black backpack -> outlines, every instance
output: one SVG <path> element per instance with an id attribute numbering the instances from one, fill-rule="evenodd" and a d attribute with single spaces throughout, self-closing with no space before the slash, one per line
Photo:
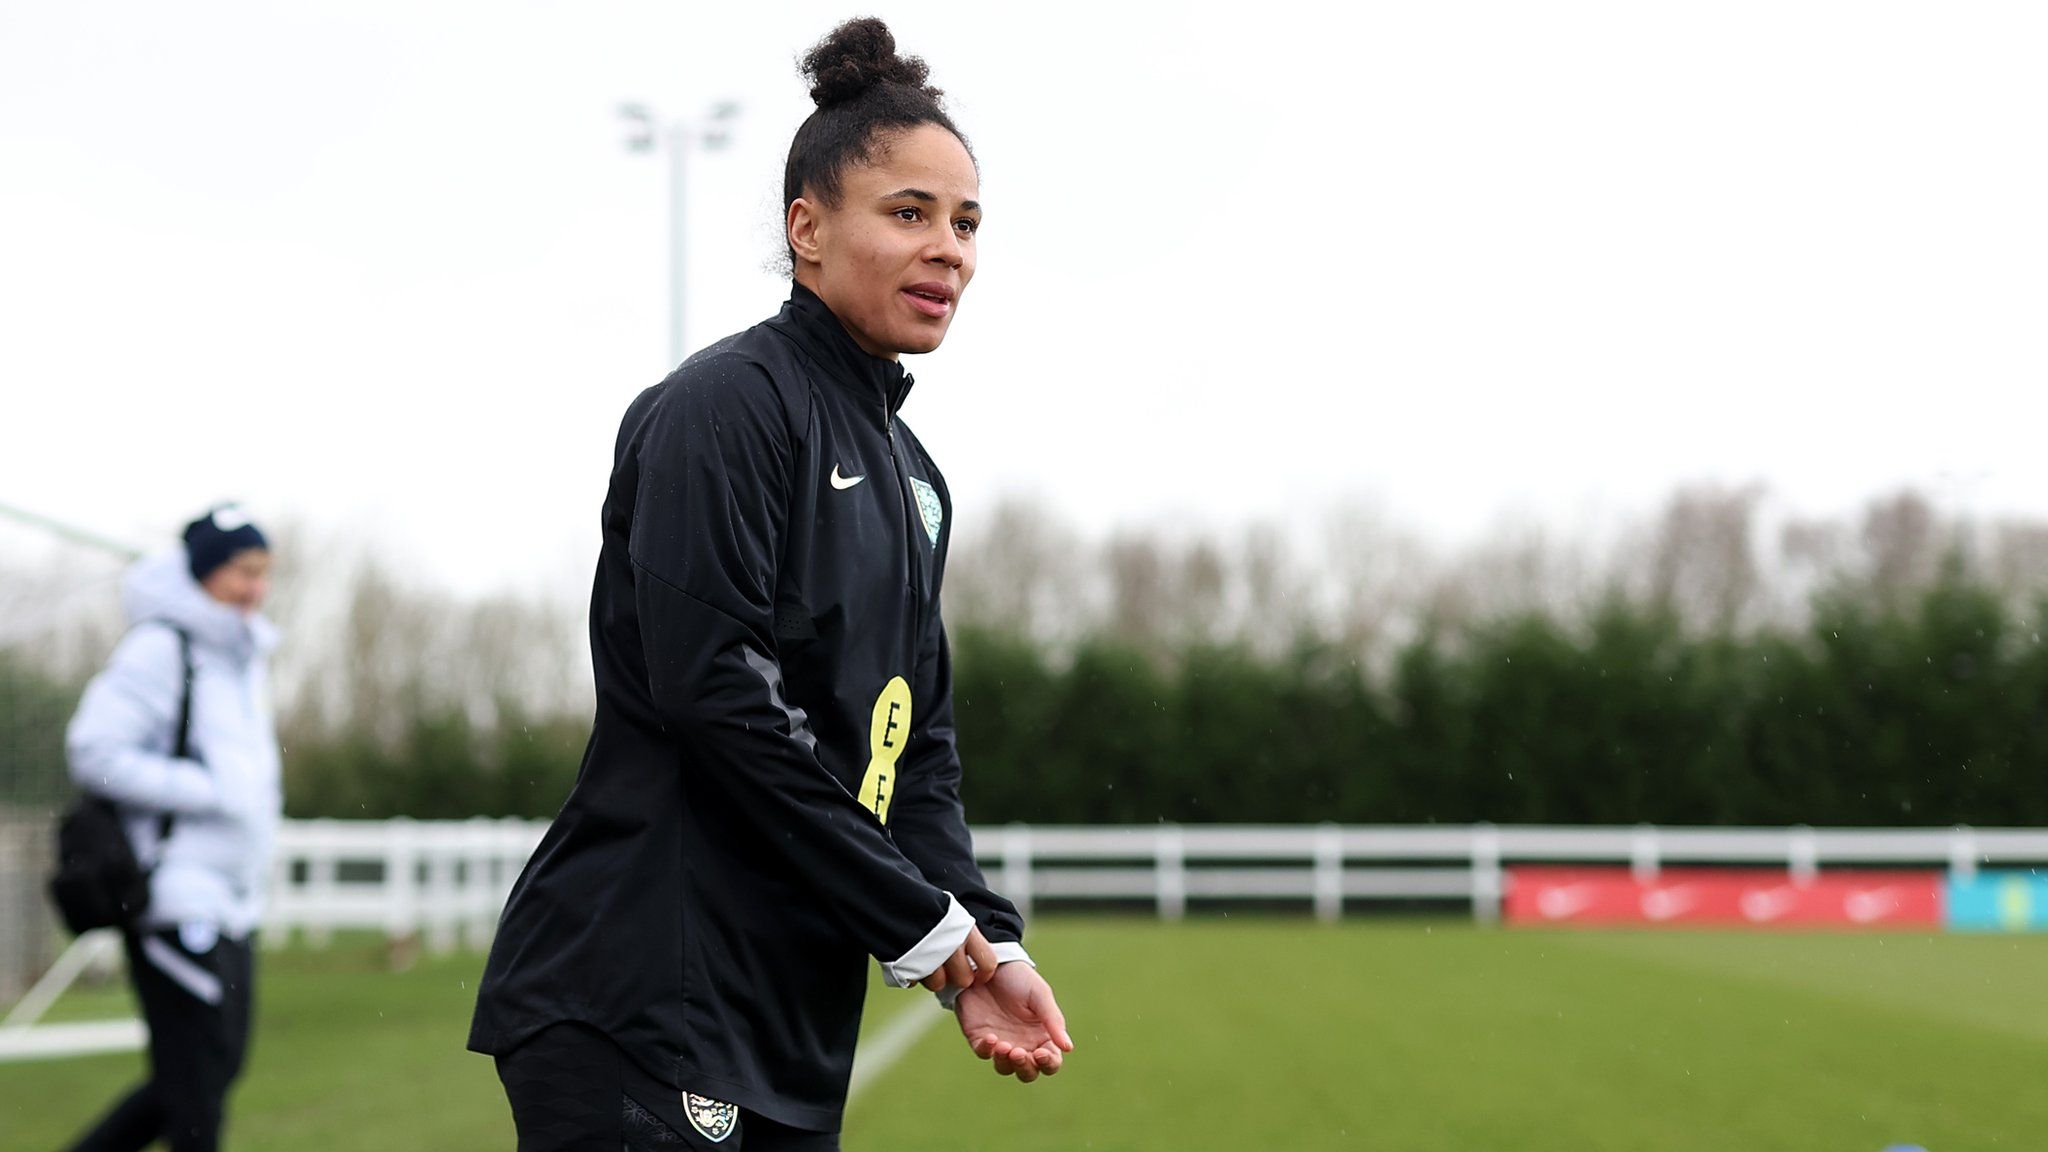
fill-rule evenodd
<path id="1" fill-rule="evenodd" d="M 76 935 L 95 928 L 125 926 L 134 922 L 148 907 L 150 873 L 140 865 L 123 827 L 120 810 L 113 800 L 87 791 L 61 816 L 57 828 L 57 867 L 49 882 L 49 892 L 66 926 Z M 173 753 L 179 759 L 190 758 L 189 733 L 194 670 L 188 633 L 177 628 L 183 672 L 183 686 Z M 168 837 L 173 821 L 170 813 L 159 816 L 159 838 Z"/>

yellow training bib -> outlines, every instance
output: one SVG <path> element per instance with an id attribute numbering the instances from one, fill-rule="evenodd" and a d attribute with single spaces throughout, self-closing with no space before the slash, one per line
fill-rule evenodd
<path id="1" fill-rule="evenodd" d="M 873 811 L 883 823 L 887 822 L 889 805 L 895 789 L 896 765 L 909 735 L 912 707 L 911 691 L 907 683 L 901 676 L 891 679 L 878 697 L 872 714 L 870 738 L 871 757 L 858 797 L 859 802 Z"/>

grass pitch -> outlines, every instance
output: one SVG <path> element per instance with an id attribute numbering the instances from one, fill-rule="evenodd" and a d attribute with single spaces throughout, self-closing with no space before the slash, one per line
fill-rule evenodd
<path id="1" fill-rule="evenodd" d="M 1355 920 L 1329 927 L 1295 919 L 1228 917 L 1168 925 L 1140 919 L 1042 918 L 1030 946 L 1057 988 L 1080 1047 L 1061 1076 L 1026 1086 L 998 1078 L 969 1054 L 950 1021 L 915 993 L 875 989 L 868 1024 L 883 1029 L 901 1012 L 932 1012 L 937 1021 L 852 1104 L 845 1141 L 848 1152 L 1085 1149 L 1512 1149 L 1532 1152 L 1880 1149 L 1918 1143 L 1933 1152 L 2043 1147 L 2048 1108 L 2038 1069 L 2048 1065 L 2048 938 L 1879 935 L 1480 930 L 1459 922 Z M 325 952 L 290 950 L 266 955 L 251 1068 L 232 1102 L 229 1147 L 243 1150 L 506 1149 L 514 1143 L 490 1061 L 461 1051 L 479 957 L 427 958 L 405 973 L 386 972 L 376 946 L 344 945 Z M 140 1056 L 0 1065 L 0 1149 L 58 1149 L 141 1070 Z M 123 994 L 109 989 L 70 995 L 58 1012 L 75 1018 L 122 1010 Z"/>

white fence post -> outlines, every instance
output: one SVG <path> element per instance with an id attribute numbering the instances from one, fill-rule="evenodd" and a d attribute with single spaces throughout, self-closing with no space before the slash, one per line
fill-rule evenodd
<path id="1" fill-rule="evenodd" d="M 1788 852 L 1788 866 L 1794 883 L 1803 885 L 1812 882 L 1818 874 L 1819 856 L 1817 839 L 1812 828 L 1805 825 L 1796 825 L 1791 830 Z"/>
<path id="2" fill-rule="evenodd" d="M 464 829 L 465 848 L 460 893 L 460 903 L 464 914 L 463 945 L 470 950 L 481 951 L 489 947 L 498 913 L 495 851 L 497 824 L 490 817 L 477 816 L 466 822 Z"/>
<path id="3" fill-rule="evenodd" d="M 1471 854 L 1472 875 L 1471 879 L 1473 913 L 1476 921 L 1483 924 L 1494 924 L 1500 920 L 1503 889 L 1499 830 L 1489 822 L 1473 826 Z"/>
<path id="4" fill-rule="evenodd" d="M 1341 829 L 1336 825 L 1324 822 L 1315 829 L 1313 877 L 1315 915 L 1323 922 L 1333 922 L 1341 918 L 1343 907 L 1343 843 Z"/>
<path id="5" fill-rule="evenodd" d="M 418 834 L 413 821 L 406 817 L 394 817 L 386 825 L 386 848 L 384 856 L 384 883 L 387 912 L 385 928 L 388 939 L 395 943 L 410 938 L 417 930 L 420 922 L 418 891 Z"/>
<path id="6" fill-rule="evenodd" d="M 1959 881 L 1973 880 L 1977 874 L 1979 854 L 1974 830 L 1967 825 L 1958 825 L 1951 830 L 1949 845 L 1949 868 L 1952 879 Z"/>
<path id="7" fill-rule="evenodd" d="M 292 877 L 293 861 L 281 852 L 274 852 L 269 867 L 269 892 L 270 908 L 259 936 L 260 947 L 267 951 L 283 948 L 289 943 L 294 920 L 289 912 L 295 892 Z"/>
<path id="8" fill-rule="evenodd" d="M 1012 824 L 1005 829 L 1001 837 L 1004 891 L 1003 895 L 1010 899 L 1023 915 L 1029 917 L 1034 902 L 1032 845 L 1031 828 L 1026 824 Z"/>
<path id="9" fill-rule="evenodd" d="M 333 900 L 337 883 L 338 853 L 331 834 L 335 822 L 330 819 L 320 819 L 311 825 L 316 834 L 316 847 L 308 854 L 305 896 L 308 907 L 324 910 Z M 310 946 L 323 949 L 331 943 L 332 927 L 325 916 L 319 916 L 316 920 L 304 927 L 303 932 Z"/>
<path id="10" fill-rule="evenodd" d="M 456 871 L 461 854 L 459 846 L 438 839 L 427 851 L 427 896 L 424 909 L 428 950 L 438 954 L 453 952 L 456 945 L 458 928 L 464 914 L 459 902 Z"/>
<path id="11" fill-rule="evenodd" d="M 1646 883 L 1655 881 L 1661 872 L 1661 854 L 1657 827 L 1647 824 L 1639 824 L 1634 829 L 1631 838 L 1631 870 L 1633 878 L 1640 882 Z"/>
<path id="12" fill-rule="evenodd" d="M 1160 825 L 1155 834 L 1155 863 L 1156 901 L 1159 914 L 1163 919 L 1178 920 L 1184 918 L 1186 907 L 1186 882 L 1184 834 L 1177 825 Z"/>

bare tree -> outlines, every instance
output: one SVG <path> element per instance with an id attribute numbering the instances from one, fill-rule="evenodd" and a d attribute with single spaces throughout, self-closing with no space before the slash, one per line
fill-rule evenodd
<path id="1" fill-rule="evenodd" d="M 1080 631 L 1085 625 L 1087 611 L 1081 573 L 1085 563 L 1079 538 L 1037 504 L 1006 500 L 998 504 L 984 527 L 952 547 L 944 594 L 947 619 L 955 625 L 974 624 L 1047 639 Z"/>
<path id="2" fill-rule="evenodd" d="M 1305 573 L 1285 530 L 1268 520 L 1251 523 L 1239 537 L 1242 616 L 1238 631 L 1252 650 L 1271 654 L 1282 650 L 1315 622 L 1317 601 L 1313 578 Z"/>
<path id="3" fill-rule="evenodd" d="M 1756 484 L 1732 489 L 1711 486 L 1683 489 L 1670 498 L 1653 529 L 1646 557 L 1648 600 L 1677 613 L 1680 619 L 1699 627 L 1729 629 L 1754 619 L 1762 579 L 1755 547 L 1755 520 L 1763 489 Z"/>
<path id="4" fill-rule="evenodd" d="M 1201 643 L 1215 643 L 1229 638 L 1231 627 L 1227 612 L 1230 590 L 1230 574 L 1227 562 L 1220 549 L 1213 541 L 1203 538 L 1188 546 L 1180 555 L 1174 611 L 1178 614 L 1184 639 Z"/>
<path id="5" fill-rule="evenodd" d="M 1114 637 L 1150 654 L 1165 655 L 1175 622 L 1168 562 L 1163 545 L 1153 536 L 1136 532 L 1123 532 L 1113 537 L 1103 551 L 1103 564 L 1109 590 L 1108 632 Z"/>
<path id="6" fill-rule="evenodd" d="M 1943 530 L 1930 503 L 1916 492 L 1907 491 L 1871 504 L 1863 517 L 1861 540 L 1866 557 L 1868 589 L 1883 603 L 1896 608 L 1904 604 L 1908 597 L 1931 584 L 1937 574 L 1948 534 Z"/>
<path id="7" fill-rule="evenodd" d="M 1329 631 L 1334 640 L 1357 659 L 1376 660 L 1412 632 L 1425 612 L 1426 589 L 1441 578 L 1427 550 L 1411 535 L 1389 524 L 1384 516 L 1355 503 L 1336 508 L 1325 523 L 1323 566 L 1328 575 Z"/>
<path id="8" fill-rule="evenodd" d="M 2048 524 L 2008 520 L 1993 525 L 1988 576 L 2000 591 L 2017 599 L 2030 600 L 2048 591 Z"/>

